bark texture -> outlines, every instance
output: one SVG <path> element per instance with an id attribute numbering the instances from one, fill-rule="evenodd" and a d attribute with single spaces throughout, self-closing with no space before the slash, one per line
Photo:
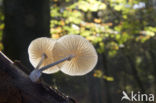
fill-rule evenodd
<path id="1" fill-rule="evenodd" d="M 1 51 L 0 54 L 0 103 L 75 103 L 75 101 L 70 97 L 65 95 L 59 91 L 49 86 L 42 82 L 37 83 L 33 83 L 29 78 L 27 74 L 22 71 L 21 71 L 23 67 L 23 66 L 18 64 L 18 66 L 4 55 Z"/>

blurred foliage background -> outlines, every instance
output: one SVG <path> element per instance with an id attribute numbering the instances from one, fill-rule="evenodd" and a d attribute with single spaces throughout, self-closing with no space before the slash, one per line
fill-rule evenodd
<path id="1" fill-rule="evenodd" d="M 4 27 L 4 18 L 3 9 L 2 0 L 0 0 L 0 50 L 4 49 L 3 48 L 2 41 L 2 35 Z"/>
<path id="2" fill-rule="evenodd" d="M 94 70 L 90 73 L 84 76 L 80 77 L 71 77 L 61 73 L 52 74 L 51 76 L 44 75 L 45 81 L 54 87 L 69 95 L 74 96 L 79 103 L 119 103 L 121 99 L 123 89 L 128 92 L 135 91 L 140 91 L 143 93 L 152 93 L 156 95 L 156 35 L 155 37 L 156 29 L 156 0 L 50 0 L 49 4 L 50 12 L 50 33 L 52 38 L 57 39 L 63 35 L 67 35 L 74 34 L 81 35 L 91 42 L 92 42 L 96 49 L 98 53 L 99 57 L 98 63 Z M 3 7 L 2 3 L 0 3 L 0 39 L 1 41 L 4 24 L 3 19 L 4 21 Z M 2 44 L 0 44 L 0 49 L 3 50 Z"/>

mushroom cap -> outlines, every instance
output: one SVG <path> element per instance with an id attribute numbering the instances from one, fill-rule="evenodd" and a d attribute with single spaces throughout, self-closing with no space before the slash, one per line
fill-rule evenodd
<path id="1" fill-rule="evenodd" d="M 87 40 L 81 36 L 79 35 L 66 35 L 57 40 L 57 41 L 54 47 L 54 49 L 53 51 L 55 55 L 54 56 L 55 61 L 59 60 L 68 56 L 72 55 L 74 56 L 71 60 L 63 62 L 63 63 L 58 64 L 59 68 L 60 66 L 61 71 L 65 73 L 66 74 L 73 76 L 80 75 L 84 75 L 91 71 L 95 66 L 97 62 L 97 58 L 98 58 L 96 51 L 92 44 Z"/>
<path id="2" fill-rule="evenodd" d="M 29 46 L 28 49 L 29 59 L 34 68 L 36 68 L 36 67 L 40 61 L 42 57 L 43 53 L 44 55 L 45 53 L 46 57 L 43 61 L 40 67 L 40 68 L 52 63 L 53 61 L 54 63 L 53 53 L 52 55 L 53 48 L 56 42 L 57 41 L 50 38 L 45 37 L 41 37 L 39 38 L 38 38 L 32 41 Z M 48 69 L 43 71 L 43 73 L 50 74 L 50 73 L 54 73 L 59 71 L 59 68 L 56 66 L 54 66 Z"/>

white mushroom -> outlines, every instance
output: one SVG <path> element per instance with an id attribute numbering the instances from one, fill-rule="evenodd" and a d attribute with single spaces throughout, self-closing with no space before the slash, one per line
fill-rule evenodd
<path id="1" fill-rule="evenodd" d="M 45 37 L 41 37 L 39 38 L 38 38 L 32 41 L 30 44 L 28 49 L 29 59 L 31 63 L 34 67 L 34 68 L 39 69 L 41 66 L 41 68 L 53 62 L 54 62 L 53 53 L 52 55 L 53 48 L 56 42 L 57 41 L 50 38 Z M 46 74 L 54 73 L 60 70 L 59 69 L 57 66 L 52 66 L 54 67 L 50 67 L 50 68 L 43 71 L 43 73 L 48 73 Z"/>
<path id="2" fill-rule="evenodd" d="M 71 55 L 74 57 L 70 60 L 66 61 L 59 64 L 58 65 L 61 69 L 61 71 L 67 74 L 72 76 L 77 75 L 83 75 L 91 71 L 95 66 L 97 62 L 97 54 L 95 49 L 91 43 L 81 36 L 79 35 L 66 35 L 57 40 L 57 41 L 54 47 L 53 53 L 55 54 L 54 56 L 54 60 L 57 61 L 64 58 L 69 56 Z"/>

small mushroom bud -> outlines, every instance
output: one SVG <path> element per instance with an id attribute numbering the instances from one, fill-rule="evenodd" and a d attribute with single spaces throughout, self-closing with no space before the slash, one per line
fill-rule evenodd
<path id="1" fill-rule="evenodd" d="M 71 60 L 66 61 L 59 64 L 58 63 L 58 67 L 62 70 L 61 71 L 69 75 L 73 76 L 80 75 L 84 75 L 90 72 L 95 66 L 97 62 L 97 59 L 98 57 L 95 49 L 91 43 L 81 36 L 79 35 L 66 35 L 57 40 L 57 41 L 54 47 L 53 54 L 55 54 L 54 56 L 54 60 L 56 61 L 66 57 L 70 55 L 74 56 L 71 59 Z"/>

